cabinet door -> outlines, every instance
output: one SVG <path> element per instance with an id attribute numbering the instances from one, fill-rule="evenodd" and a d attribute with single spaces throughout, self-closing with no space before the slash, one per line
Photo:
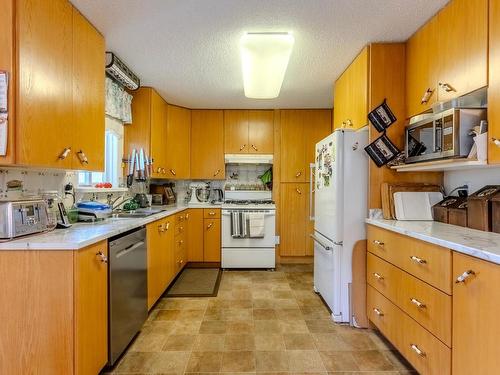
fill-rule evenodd
<path id="1" fill-rule="evenodd" d="M 108 291 L 107 240 L 74 252 L 74 273 L 75 317 L 75 374 L 98 374 L 107 362 L 108 356 Z"/>
<path id="2" fill-rule="evenodd" d="M 151 148 L 151 154 L 154 160 L 153 171 L 152 175 L 156 178 L 167 178 L 166 170 L 167 164 L 167 150 L 166 146 L 167 140 L 167 104 L 159 94 L 155 91 L 151 89 L 150 122 L 150 126 L 151 138 L 150 142 Z"/>
<path id="3" fill-rule="evenodd" d="M 439 65 L 437 57 L 440 53 L 438 45 L 438 17 L 435 16 L 412 36 L 406 43 L 406 113 L 408 118 L 426 111 L 430 109 L 437 99 L 437 87 Z"/>
<path id="4" fill-rule="evenodd" d="M 159 156 L 152 152 L 150 147 L 151 135 L 151 101 L 153 89 L 148 87 L 143 87 L 133 92 L 132 109 L 132 123 L 124 127 L 124 150 L 125 156 L 130 155 L 133 149 L 140 150 L 138 149 L 143 148 L 145 153 L 154 159 L 154 168 L 158 167 L 156 160 Z"/>
<path id="5" fill-rule="evenodd" d="M 346 110 L 348 96 L 349 90 L 347 82 L 347 75 L 345 72 L 336 80 L 334 87 L 334 110 L 333 114 L 334 118 L 334 129 L 341 128 L 344 126 L 347 117 Z"/>
<path id="6" fill-rule="evenodd" d="M 163 292 L 167 281 L 168 267 L 168 245 L 165 240 L 165 220 L 160 220 L 147 225 L 147 258 L 148 270 L 147 274 L 148 284 L 148 308 L 151 309 Z"/>
<path id="7" fill-rule="evenodd" d="M 453 283 L 453 316 L 452 371 L 453 375 L 470 374 L 497 374 L 500 367 L 500 359 L 498 347 L 498 338 L 500 334 L 500 325 L 498 319 L 500 315 L 500 291 L 497 287 L 500 283 L 500 266 L 494 264 L 454 252 L 453 257 L 453 267 L 454 277 L 457 278 L 467 272 L 474 272 L 463 281 Z"/>
<path id="8" fill-rule="evenodd" d="M 165 223 L 162 241 L 162 245 L 165 250 L 165 254 L 163 259 L 161 271 L 162 273 L 162 290 L 160 296 L 165 290 L 176 275 L 175 244 L 174 242 L 175 238 L 175 227 L 174 216 L 170 216 L 165 219 L 164 223 Z"/>
<path id="9" fill-rule="evenodd" d="M 243 153 L 245 154 L 249 152 L 248 129 L 248 110 L 224 110 L 224 143 L 225 141 L 224 152 L 227 154 L 236 154 Z"/>
<path id="10" fill-rule="evenodd" d="M 500 24 L 498 21 L 500 18 L 500 0 L 490 0 L 489 44 L 489 78 L 488 99 L 490 103 L 500 103 Z M 500 139 L 500 106 L 497 105 L 488 107 L 488 131 L 489 135 L 488 156 L 488 162 L 496 164 L 500 163 L 500 147 L 493 142 L 494 139 Z"/>
<path id="11" fill-rule="evenodd" d="M 274 111 L 256 110 L 250 110 L 248 113 L 248 152 L 254 154 L 273 154 L 274 146 Z"/>
<path id="12" fill-rule="evenodd" d="M 204 219 L 204 262 L 221 262 L 221 219 Z"/>
<path id="13" fill-rule="evenodd" d="M 43 1 L 20 0 L 16 2 L 17 31 L 18 91 L 16 106 L 16 164 L 43 166 L 70 170 L 72 158 L 63 156 L 63 150 L 70 148 L 74 153 L 73 138 L 72 95 L 73 91 L 72 80 L 73 53 L 72 23 L 73 11 L 71 3 L 65 0 Z"/>
<path id="14" fill-rule="evenodd" d="M 71 125 L 74 130 L 73 155 L 72 169 L 84 169 L 94 171 L 104 171 L 105 123 L 104 95 L 105 85 L 105 46 L 103 36 L 82 16 L 78 10 L 73 9 L 73 120 Z"/>
<path id="15" fill-rule="evenodd" d="M 368 113 L 368 96 L 369 54 L 369 47 L 365 47 L 352 63 L 347 70 L 348 100 L 346 107 L 346 126 L 351 128 L 358 129 L 367 125 L 368 121 L 367 117 Z"/>
<path id="16" fill-rule="evenodd" d="M 488 72 L 488 0 L 453 0 L 438 14 L 439 40 L 439 61 L 440 71 L 439 76 L 438 101 L 445 101 L 471 92 L 479 88 L 487 86 L 488 82 L 487 76 Z"/>
<path id="17" fill-rule="evenodd" d="M 302 182 L 306 181 L 306 173 L 309 172 L 305 170 L 306 161 L 305 154 L 305 139 L 302 110 L 283 110 L 281 113 L 281 182 Z"/>
<path id="18" fill-rule="evenodd" d="M 225 179 L 224 142 L 224 133 L 223 110 L 192 110 L 191 135 L 191 179 Z"/>
<path id="19" fill-rule="evenodd" d="M 167 138 L 166 141 L 167 159 L 166 176 L 170 179 L 185 179 L 190 177 L 190 140 L 191 118 L 191 111 L 188 109 L 168 104 Z"/>
<path id="20" fill-rule="evenodd" d="M 308 182 L 310 178 L 310 171 L 309 169 L 310 163 L 314 163 L 315 159 L 315 145 L 325 137 L 331 134 L 332 130 L 332 114 L 331 110 L 304 110 L 303 113 L 304 133 L 305 139 L 305 164 L 304 168 L 306 172 L 305 181 Z"/>
<path id="21" fill-rule="evenodd" d="M 280 256 L 302 256 L 306 255 L 306 240 L 307 230 L 306 221 L 308 213 L 306 212 L 307 208 L 307 192 L 310 186 L 305 183 L 282 183 L 280 187 L 280 218 L 281 223 L 280 227 Z"/>
<path id="22" fill-rule="evenodd" d="M 204 228 L 203 209 L 189 209 L 187 216 L 187 226 L 188 230 L 187 235 L 188 261 L 191 262 L 204 262 L 204 247 L 203 243 L 204 239 Z"/>

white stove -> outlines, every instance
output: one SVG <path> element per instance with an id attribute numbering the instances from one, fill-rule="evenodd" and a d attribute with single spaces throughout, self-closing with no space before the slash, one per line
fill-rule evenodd
<path id="1" fill-rule="evenodd" d="M 276 207 L 272 199 L 272 191 L 252 191 L 230 190 L 225 192 L 225 200 L 222 206 L 222 268 L 260 268 L 275 269 L 275 213 Z"/>

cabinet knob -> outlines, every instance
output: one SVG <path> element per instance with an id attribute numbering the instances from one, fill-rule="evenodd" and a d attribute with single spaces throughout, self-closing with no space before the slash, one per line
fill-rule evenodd
<path id="1" fill-rule="evenodd" d="M 385 245 L 384 242 L 377 240 L 373 240 L 373 244 L 377 245 L 378 246 L 383 246 Z"/>
<path id="2" fill-rule="evenodd" d="M 466 280 L 470 277 L 476 275 L 476 274 L 473 270 L 469 270 L 467 271 L 466 271 L 456 278 L 455 284 L 456 283 L 465 283 Z"/>
<path id="3" fill-rule="evenodd" d="M 96 254 L 96 256 L 100 257 L 100 259 L 102 263 L 108 263 L 108 259 L 106 255 L 101 251 L 98 251 Z"/>
<path id="4" fill-rule="evenodd" d="M 251 147 L 256 151 L 258 151 L 258 148 L 254 145 L 252 143 Z"/>
<path id="5" fill-rule="evenodd" d="M 159 232 L 164 232 L 165 230 L 165 224 L 161 224 L 157 226 L 159 227 L 158 228 Z"/>
<path id="6" fill-rule="evenodd" d="M 174 169 L 170 169 L 170 171 L 169 169 L 170 173 L 174 176 L 176 176 L 176 173 Z"/>
<path id="7" fill-rule="evenodd" d="M 222 170 L 218 169 L 217 170 L 213 175 L 214 177 L 218 175 L 221 171 Z"/>
<path id="8" fill-rule="evenodd" d="M 434 91 L 430 88 L 428 88 L 423 95 L 421 99 L 421 104 L 427 104 L 431 97 Z"/>
<path id="9" fill-rule="evenodd" d="M 213 222 L 212 222 L 208 224 L 207 229 L 213 228 L 211 227 L 214 225 Z"/>
<path id="10" fill-rule="evenodd" d="M 162 171 L 162 168 L 160 167 L 158 167 L 156 171 L 159 175 Z"/>
<path id="11" fill-rule="evenodd" d="M 167 222 L 165 225 L 165 230 L 169 230 L 170 224 L 170 222 Z"/>
<path id="12" fill-rule="evenodd" d="M 491 138 L 491 141 L 496 145 L 494 146 L 500 147 L 500 140 L 496 138 Z"/>
<path id="13" fill-rule="evenodd" d="M 347 119 L 346 122 L 346 126 L 349 127 L 353 127 L 354 125 L 352 121 L 353 120 Z"/>
<path id="14" fill-rule="evenodd" d="M 77 155 L 79 159 L 82 164 L 88 164 L 88 159 L 84 152 L 82 151 L 84 150 L 79 150 L 81 151 L 78 151 Z"/>
<path id="15" fill-rule="evenodd" d="M 163 168 L 161 169 L 162 173 L 162 174 L 166 174 L 166 172 L 165 168 Z"/>
<path id="16" fill-rule="evenodd" d="M 71 147 L 66 147 L 59 156 L 59 159 L 62 160 L 66 159 L 68 155 L 69 155 L 71 151 Z"/>
<path id="17" fill-rule="evenodd" d="M 439 86 L 445 90 L 447 92 L 454 92 L 457 90 L 449 84 L 444 82 L 439 82 Z"/>
<path id="18" fill-rule="evenodd" d="M 410 347 L 413 351 L 419 355 L 419 356 L 424 357 L 426 356 L 426 353 L 419 348 L 416 344 L 411 344 Z"/>
<path id="19" fill-rule="evenodd" d="M 418 307 L 419 308 L 426 308 L 426 305 L 415 298 L 410 298 L 411 303 L 412 303 Z"/>
<path id="20" fill-rule="evenodd" d="M 420 258 L 416 256 L 410 256 L 410 259 L 414 262 L 420 264 L 425 264 L 428 262 L 424 259 Z"/>
<path id="21" fill-rule="evenodd" d="M 296 173 L 295 177 L 297 178 L 301 176 L 302 174 L 302 172 L 300 171 Z"/>
<path id="22" fill-rule="evenodd" d="M 187 221 L 189 218 L 189 213 L 188 212 L 185 216 Z"/>
<path id="23" fill-rule="evenodd" d="M 376 308 L 373 309 L 373 310 L 375 313 L 376 314 L 379 316 L 384 316 L 384 314 L 380 309 Z"/>
<path id="24" fill-rule="evenodd" d="M 181 245 L 185 242 L 183 240 L 179 240 L 178 243 L 180 245 Z"/>
<path id="25" fill-rule="evenodd" d="M 216 213 L 212 211 L 207 214 L 210 216 L 214 216 L 215 214 Z"/>
<path id="26" fill-rule="evenodd" d="M 296 192 L 301 195 L 302 193 L 302 191 L 298 188 L 296 188 Z"/>
<path id="27" fill-rule="evenodd" d="M 376 271 L 374 274 L 373 272 L 373 276 L 377 279 L 380 280 L 384 280 L 384 277 L 378 273 Z"/>
<path id="28" fill-rule="evenodd" d="M 246 144 L 244 144 L 241 146 L 240 147 L 239 151 L 242 151 L 246 146 Z"/>

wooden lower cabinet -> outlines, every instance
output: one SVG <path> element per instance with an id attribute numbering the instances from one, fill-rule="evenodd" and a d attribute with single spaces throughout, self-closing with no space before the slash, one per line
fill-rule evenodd
<path id="1" fill-rule="evenodd" d="M 107 279 L 107 265 L 105 261 L 107 254 L 107 242 L 103 241 L 80 250 L 36 250 L 0 251 L 0 300 L 8 303 L 0 303 L 0 359 L 0 374 L 76 374 L 93 375 L 98 373 L 107 363 L 107 326 L 108 312 Z"/>
<path id="2" fill-rule="evenodd" d="M 500 334 L 500 325 L 498 320 L 500 316 L 500 266 L 495 264 L 465 255 L 454 253 L 453 258 L 453 271 L 455 280 L 466 272 L 468 276 L 461 282 L 454 282 L 453 287 L 453 358 L 452 369 L 454 375 L 471 374 L 491 375 L 498 374 L 500 367 L 500 352 L 498 341 Z"/>
<path id="3" fill-rule="evenodd" d="M 214 218 L 216 219 L 204 219 L 204 262 L 221 262 L 221 219 Z"/>
<path id="4" fill-rule="evenodd" d="M 203 215 L 203 209 L 189 209 L 187 214 L 188 216 L 187 223 L 188 232 L 187 238 L 188 260 L 190 262 L 204 262 L 204 231 L 203 224 L 204 220 Z"/>

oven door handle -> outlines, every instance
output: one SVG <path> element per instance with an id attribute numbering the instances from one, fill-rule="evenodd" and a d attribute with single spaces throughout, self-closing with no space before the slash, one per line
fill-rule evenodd
<path id="1" fill-rule="evenodd" d="M 275 212 L 266 212 L 265 211 L 264 216 L 275 216 Z M 230 216 L 231 214 L 231 212 L 224 212 L 223 210 L 222 215 L 225 216 Z"/>
<path id="2" fill-rule="evenodd" d="M 313 234 L 310 234 L 310 237 L 325 250 L 328 252 L 333 252 L 333 248 L 329 246 L 324 244 L 323 242 L 319 240 L 320 239 Z"/>

